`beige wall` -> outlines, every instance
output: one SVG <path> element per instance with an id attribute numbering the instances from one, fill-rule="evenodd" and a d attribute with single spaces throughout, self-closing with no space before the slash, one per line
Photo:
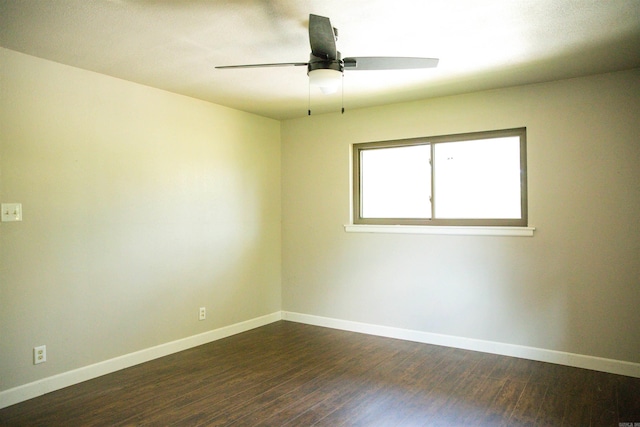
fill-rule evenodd
<path id="1" fill-rule="evenodd" d="M 0 224 L 0 391 L 62 372 L 280 310 L 281 306 L 280 243 L 280 122 L 1 49 L 0 54 L 1 75 L 0 118 L 0 201 L 23 203 L 24 222 Z M 49 361 L 36 367 L 32 363 L 32 347 L 46 344 Z M 208 319 L 198 322 L 199 306 L 207 306 Z"/>
<path id="2" fill-rule="evenodd" d="M 283 232 L 283 310 L 347 320 L 635 362 L 640 362 L 640 152 L 640 70 L 422 101 L 282 122 Z M 349 147 L 351 143 L 520 127 L 528 130 L 529 224 L 537 228 L 534 237 L 448 236 L 345 233 L 342 225 L 349 223 L 350 185 Z"/>

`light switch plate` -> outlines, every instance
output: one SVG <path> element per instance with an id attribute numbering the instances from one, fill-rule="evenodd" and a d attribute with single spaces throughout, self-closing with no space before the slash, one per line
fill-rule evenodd
<path id="1" fill-rule="evenodd" d="M 1 218 L 2 222 L 22 221 L 22 207 L 21 203 L 1 203 Z"/>

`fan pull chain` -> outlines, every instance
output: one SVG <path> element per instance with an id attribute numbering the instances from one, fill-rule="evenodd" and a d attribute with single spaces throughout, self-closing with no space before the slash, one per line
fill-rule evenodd
<path id="1" fill-rule="evenodd" d="M 311 114 L 311 85 L 309 81 L 308 86 L 308 116 L 312 115 Z"/>
<path id="2" fill-rule="evenodd" d="M 344 114 L 345 110 L 344 105 L 344 74 L 342 74 L 342 82 L 341 87 L 342 85 L 341 92 L 342 92 L 341 97 L 341 114 Z"/>

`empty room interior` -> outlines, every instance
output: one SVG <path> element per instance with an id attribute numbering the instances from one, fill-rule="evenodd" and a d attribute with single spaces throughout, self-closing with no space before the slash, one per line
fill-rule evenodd
<path id="1" fill-rule="evenodd" d="M 299 0 L 250 1 L 0 0 L 0 425 L 640 425 L 640 2 L 636 0 L 341 1 Z M 515 142 L 515 214 L 500 214 L 484 176 L 495 170 L 491 154 L 446 186 L 445 170 L 459 154 L 443 154 L 446 146 L 477 146 L 502 137 Z M 375 214 L 370 189 L 405 173 L 382 168 L 378 182 L 372 178 L 373 154 L 420 146 L 429 158 L 420 167 L 428 174 L 420 214 L 398 212 L 395 196 L 409 185 L 392 183 Z M 446 192 L 462 194 L 472 213 L 446 213 Z M 315 80 L 325 71 L 333 81 Z"/>

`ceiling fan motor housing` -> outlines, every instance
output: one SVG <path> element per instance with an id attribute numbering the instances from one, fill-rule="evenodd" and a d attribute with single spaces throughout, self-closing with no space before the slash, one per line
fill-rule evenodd
<path id="1" fill-rule="evenodd" d="M 331 94 L 336 92 L 341 83 L 343 75 L 344 65 L 339 52 L 338 51 L 335 59 L 328 59 L 319 57 L 315 55 L 311 54 L 309 62 L 307 66 L 310 86 L 318 87 L 323 94 Z"/>
<path id="2" fill-rule="evenodd" d="M 310 54 L 309 62 L 307 67 L 308 69 L 308 73 L 314 70 L 321 69 L 329 69 L 338 71 L 342 73 L 344 70 L 344 63 L 342 60 L 340 52 L 337 52 L 337 56 L 336 59 L 329 60 Z"/>

